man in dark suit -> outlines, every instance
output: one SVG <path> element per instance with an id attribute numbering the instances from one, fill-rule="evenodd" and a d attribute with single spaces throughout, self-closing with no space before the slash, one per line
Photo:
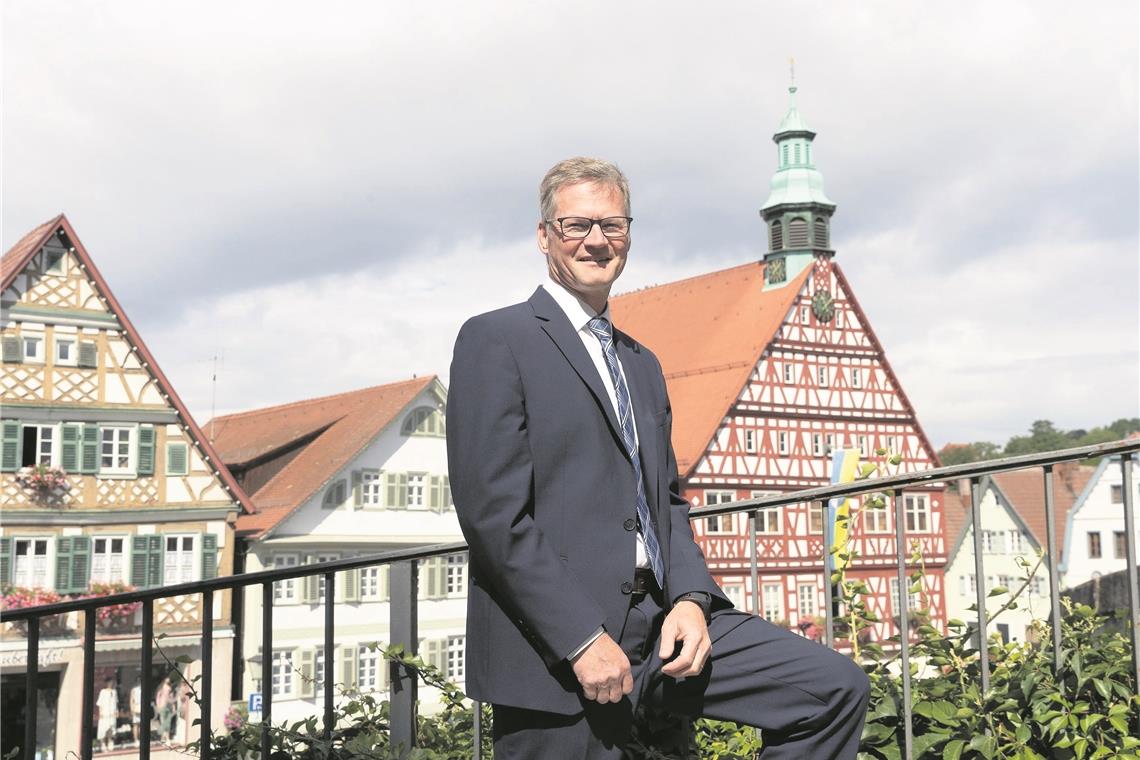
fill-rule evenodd
<path id="1" fill-rule="evenodd" d="M 463 326 L 456 341 L 448 403 L 448 470 L 460 523 L 471 550 L 466 677 L 469 696 L 494 704 L 495 758 L 609 758 L 623 755 L 638 705 L 649 703 L 678 714 L 731 720 L 763 728 L 764 758 L 855 758 L 868 697 L 868 678 L 849 659 L 734 608 L 711 578 L 690 528 L 687 502 L 680 497 L 671 441 L 671 415 L 662 369 L 652 353 L 609 323 L 608 296 L 627 259 L 631 225 L 628 181 L 615 165 L 598 159 L 574 158 L 556 164 L 541 182 L 538 245 L 547 260 L 549 277 L 526 302 L 474 317 Z"/>

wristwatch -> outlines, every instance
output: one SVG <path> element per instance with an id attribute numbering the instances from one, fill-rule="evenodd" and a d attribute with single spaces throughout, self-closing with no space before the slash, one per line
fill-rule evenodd
<path id="1" fill-rule="evenodd" d="M 674 599 L 674 607 L 678 602 L 685 601 L 690 601 L 698 604 L 701 608 L 705 618 L 706 624 L 711 620 L 711 596 L 709 593 L 700 591 L 692 591 L 680 595 Z"/>

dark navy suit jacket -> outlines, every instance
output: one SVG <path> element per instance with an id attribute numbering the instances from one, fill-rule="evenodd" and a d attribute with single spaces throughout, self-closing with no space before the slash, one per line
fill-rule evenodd
<path id="1" fill-rule="evenodd" d="M 459 521 L 470 548 L 466 681 L 468 695 L 482 701 L 568 714 L 582 710 L 579 686 L 565 658 L 602 624 L 616 640 L 628 611 L 635 556 L 636 491 L 633 473 L 603 381 L 565 313 L 541 287 L 528 301 L 475 317 L 461 327 L 451 368 L 447 413 L 449 474 Z M 666 566 L 666 601 L 690 590 L 712 593 L 715 607 L 731 606 L 711 578 L 690 530 L 687 502 L 678 495 L 677 471 L 671 444 L 671 412 L 661 367 L 653 353 L 616 329 L 615 343 L 632 395 L 648 502 Z"/>

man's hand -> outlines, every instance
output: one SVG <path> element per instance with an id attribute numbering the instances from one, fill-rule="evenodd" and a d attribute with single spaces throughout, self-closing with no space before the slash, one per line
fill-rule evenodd
<path id="1" fill-rule="evenodd" d="M 663 622 L 660 637 L 659 655 L 664 661 L 673 654 L 677 641 L 682 643 L 681 651 L 675 659 L 662 666 L 662 673 L 677 678 L 698 675 L 703 668 L 711 650 L 711 644 L 703 611 L 700 605 L 692 601 L 682 600 L 675 605 Z"/>
<path id="2" fill-rule="evenodd" d="M 572 665 L 573 671 L 582 687 L 584 696 L 588 699 L 603 704 L 620 701 L 624 695 L 630 694 L 634 688 L 630 663 L 624 652 L 608 634 L 603 632 L 577 658 Z"/>

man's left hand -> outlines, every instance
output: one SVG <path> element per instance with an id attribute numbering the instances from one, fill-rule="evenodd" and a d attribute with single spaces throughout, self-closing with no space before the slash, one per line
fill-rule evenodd
<path id="1" fill-rule="evenodd" d="M 666 663 L 661 669 L 664 674 L 677 678 L 681 678 L 698 675 L 702 670 L 712 648 L 703 611 L 700 605 L 692 601 L 682 600 L 676 604 L 666 617 L 662 625 L 660 640 L 659 655 L 664 660 L 672 655 L 679 641 L 682 645 L 680 653 L 671 661 Z"/>

